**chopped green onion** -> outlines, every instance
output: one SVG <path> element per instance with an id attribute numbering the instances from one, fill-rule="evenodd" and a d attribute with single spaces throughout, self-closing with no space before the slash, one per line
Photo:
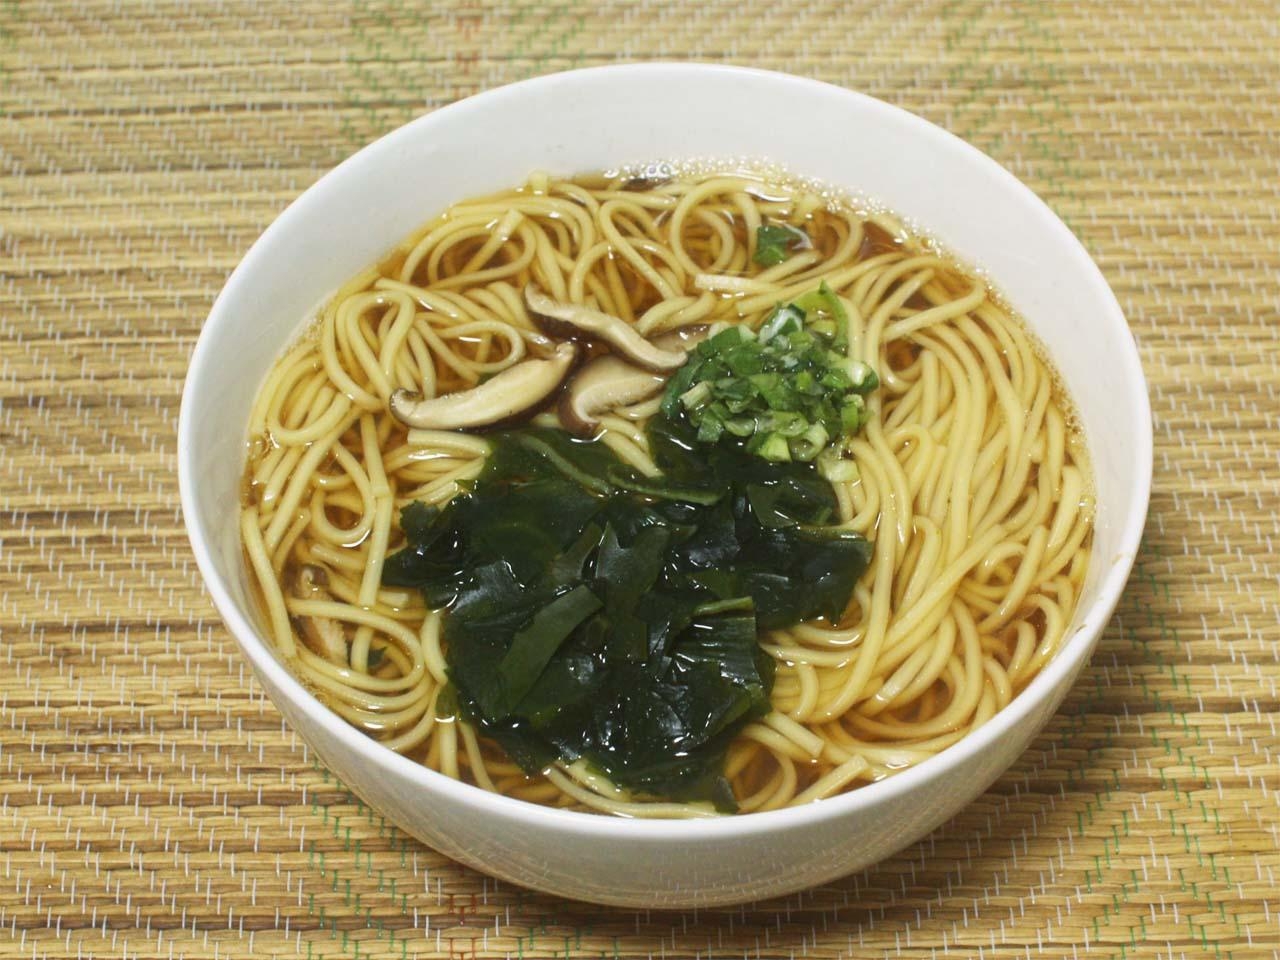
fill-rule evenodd
<path id="1" fill-rule="evenodd" d="M 713 443 L 719 440 L 724 431 L 724 421 L 710 411 L 700 421 L 697 436 L 698 441 L 705 443 Z"/>
<path id="2" fill-rule="evenodd" d="M 830 438 L 828 433 L 821 424 L 812 424 L 804 434 L 791 440 L 790 451 L 795 460 L 807 462 L 815 459 L 826 446 Z"/>
<path id="3" fill-rule="evenodd" d="M 706 381 L 701 381 L 687 391 L 680 395 L 680 402 L 688 409 L 696 408 L 706 402 L 712 396 L 712 385 Z"/>
<path id="4" fill-rule="evenodd" d="M 790 462 L 792 458 L 787 438 L 776 433 L 758 434 L 748 446 L 749 450 L 764 459 L 775 462 Z"/>
<path id="5" fill-rule="evenodd" d="M 809 321 L 810 326 L 815 329 L 819 329 L 819 323 L 829 318 L 832 330 L 832 348 L 838 352 L 842 352 L 847 348 L 849 318 L 844 306 L 824 280 L 817 290 L 806 294 L 796 301 L 796 305 L 810 315 L 816 314 L 818 319 Z"/>
<path id="6" fill-rule="evenodd" d="M 847 365 L 846 372 L 850 381 L 855 388 L 864 393 L 876 389 L 879 385 L 879 379 L 873 368 L 861 361 L 850 360 Z"/>
<path id="7" fill-rule="evenodd" d="M 817 465 L 820 475 L 830 483 L 842 483 L 853 482 L 859 478 L 859 472 L 856 464 L 853 460 L 845 459 L 833 448 L 829 448 L 817 456 Z"/>
<path id="8" fill-rule="evenodd" d="M 771 431 L 789 439 L 798 437 L 805 433 L 811 427 L 807 419 L 798 413 L 788 412 L 777 412 L 772 415 L 771 422 Z"/>
<path id="9" fill-rule="evenodd" d="M 744 443 L 748 451 L 767 460 L 812 462 L 829 446 L 861 428 L 869 415 L 864 397 L 879 385 L 875 371 L 861 360 L 845 356 L 835 345 L 847 335 L 848 316 L 838 297 L 824 284 L 792 303 L 779 305 L 765 317 L 756 333 L 746 323 L 724 328 L 697 346 L 686 364 L 671 378 L 661 403 L 667 416 L 687 418 L 699 443 Z"/>
<path id="10" fill-rule="evenodd" d="M 812 243 L 807 233 L 798 228 L 783 224 L 779 225 L 770 224 L 757 227 L 756 248 L 753 259 L 757 264 L 768 267 L 777 265 L 788 259 L 790 249 L 801 249 L 811 247 Z"/>
<path id="11" fill-rule="evenodd" d="M 779 306 L 772 312 L 759 331 L 758 339 L 761 344 L 767 344 L 776 336 L 780 334 L 794 334 L 800 332 L 803 328 L 805 317 L 805 312 L 794 304 Z"/>

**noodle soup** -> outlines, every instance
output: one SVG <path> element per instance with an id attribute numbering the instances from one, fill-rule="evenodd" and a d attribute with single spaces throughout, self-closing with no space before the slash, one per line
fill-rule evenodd
<path id="1" fill-rule="evenodd" d="M 609 174 L 566 180 L 537 175 L 520 189 L 456 204 L 330 300 L 313 330 L 279 362 L 254 406 L 240 530 L 278 649 L 320 700 L 375 739 L 450 776 L 528 801 L 636 816 L 669 817 L 758 811 L 811 802 L 890 775 L 948 747 L 1009 703 L 1060 646 L 1085 575 L 1093 508 L 1086 456 L 1065 395 L 1035 342 L 986 285 L 884 213 L 868 213 L 805 185 L 748 171 L 691 171 L 657 179 Z M 488 591 L 446 588 L 445 567 Z M 493 519 L 514 503 L 525 515 Z M 721 553 L 703 549 L 716 530 Z"/>

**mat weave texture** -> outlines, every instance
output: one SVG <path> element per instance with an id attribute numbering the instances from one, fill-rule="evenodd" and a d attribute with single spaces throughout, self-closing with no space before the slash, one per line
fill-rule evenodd
<path id="1" fill-rule="evenodd" d="M 9 0 L 0 14 L 0 957 L 580 958 L 895 957 L 1268 957 L 1280 950 L 1277 516 L 1280 512 L 1280 38 L 1276 3 L 1007 2 L 601 3 L 219 2 L 206 4 Z M 1056 718 L 1013 769 L 952 822 L 879 867 L 788 899 L 696 913 L 633 912 L 584 906 L 502 885 L 439 857 L 380 819 L 319 766 L 260 691 L 205 596 L 180 522 L 173 445 L 186 361 L 213 297 L 248 245 L 286 203 L 345 155 L 414 116 L 490 86 L 574 66 L 653 58 L 698 59 L 778 68 L 864 91 L 917 112 L 987 150 L 1045 198 L 1080 236 L 1114 287 L 1139 341 L 1156 414 L 1155 496 L 1138 568 L 1096 655 Z"/>

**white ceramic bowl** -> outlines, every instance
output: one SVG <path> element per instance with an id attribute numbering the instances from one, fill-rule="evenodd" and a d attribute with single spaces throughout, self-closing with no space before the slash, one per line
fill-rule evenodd
<path id="1" fill-rule="evenodd" d="M 533 79 L 467 99 L 412 122 L 359 152 L 312 186 L 264 232 L 222 289 L 200 336 L 186 382 L 179 428 L 179 467 L 183 511 L 197 560 L 214 602 L 275 704 L 330 768 L 369 803 L 407 831 L 460 862 L 528 887 L 590 901 L 644 907 L 707 906 L 783 894 L 871 865 L 924 835 L 958 812 L 1009 766 L 1050 718 L 1088 657 L 1116 604 L 1137 550 L 1148 504 L 1152 432 L 1145 384 L 1134 342 L 1113 294 L 1085 251 L 1059 219 L 1012 175 L 965 142 L 900 109 L 839 88 L 780 74 L 693 64 L 651 64 L 588 69 Z M 649 160 L 710 157 L 762 158 L 871 198 L 926 228 L 960 257 L 986 271 L 1047 346 L 1077 405 L 1094 464 L 1098 509 L 1089 578 L 1064 649 L 1012 704 L 979 730 L 939 755 L 886 781 L 807 807 L 707 821 L 637 821 L 548 809 L 492 795 L 444 777 L 379 746 L 320 705 L 275 656 L 253 597 L 237 534 L 238 495 L 251 401 L 271 366 L 325 297 L 454 200 L 518 184 L 534 169 L 570 174 Z"/>

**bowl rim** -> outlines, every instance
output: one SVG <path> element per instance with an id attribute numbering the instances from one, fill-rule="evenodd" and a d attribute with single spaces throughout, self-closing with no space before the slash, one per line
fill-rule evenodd
<path id="1" fill-rule="evenodd" d="M 1151 407 L 1136 342 L 1129 333 L 1121 359 L 1128 394 L 1118 401 L 1131 404 L 1143 429 L 1131 438 L 1137 469 L 1130 488 L 1135 507 L 1119 526 L 1120 549 L 1098 585 L 1098 596 L 1073 634 L 1025 689 L 987 722 L 937 754 L 886 779 L 804 806 L 714 818 L 672 819 L 629 818 L 548 807 L 492 793 L 439 773 L 372 740 L 319 701 L 274 654 L 271 645 L 239 610 L 216 567 L 197 505 L 200 482 L 193 461 L 193 418 L 211 356 L 211 330 L 222 321 L 230 291 L 266 257 L 274 235 L 286 231 L 301 209 L 321 204 L 329 184 L 351 165 L 364 163 L 433 127 L 443 116 L 475 111 L 550 84 L 590 83 L 599 76 L 633 76 L 640 84 L 651 73 L 722 74 L 789 85 L 798 93 L 836 94 L 856 102 L 861 110 L 916 128 L 919 133 L 963 152 L 1036 211 L 1041 221 L 1097 285 L 1112 323 L 1129 330 L 1121 307 L 1105 278 L 1079 240 L 1045 202 L 1003 166 L 967 141 L 905 109 L 868 95 L 814 79 L 749 67 L 676 61 L 606 65 L 552 73 L 490 89 L 423 114 L 370 143 L 321 176 L 287 206 L 259 236 L 230 275 L 211 308 L 192 353 L 182 395 L 178 428 L 178 473 L 182 513 L 197 565 L 217 611 L 253 667 L 296 707 L 311 716 L 328 734 L 367 763 L 369 776 L 384 773 L 496 818 L 602 839 L 686 842 L 692 839 L 741 839 L 842 820 L 862 809 L 892 801 L 976 757 L 1025 720 L 1065 679 L 1084 666 L 1115 608 L 1136 558 L 1149 506 L 1153 460 Z"/>

